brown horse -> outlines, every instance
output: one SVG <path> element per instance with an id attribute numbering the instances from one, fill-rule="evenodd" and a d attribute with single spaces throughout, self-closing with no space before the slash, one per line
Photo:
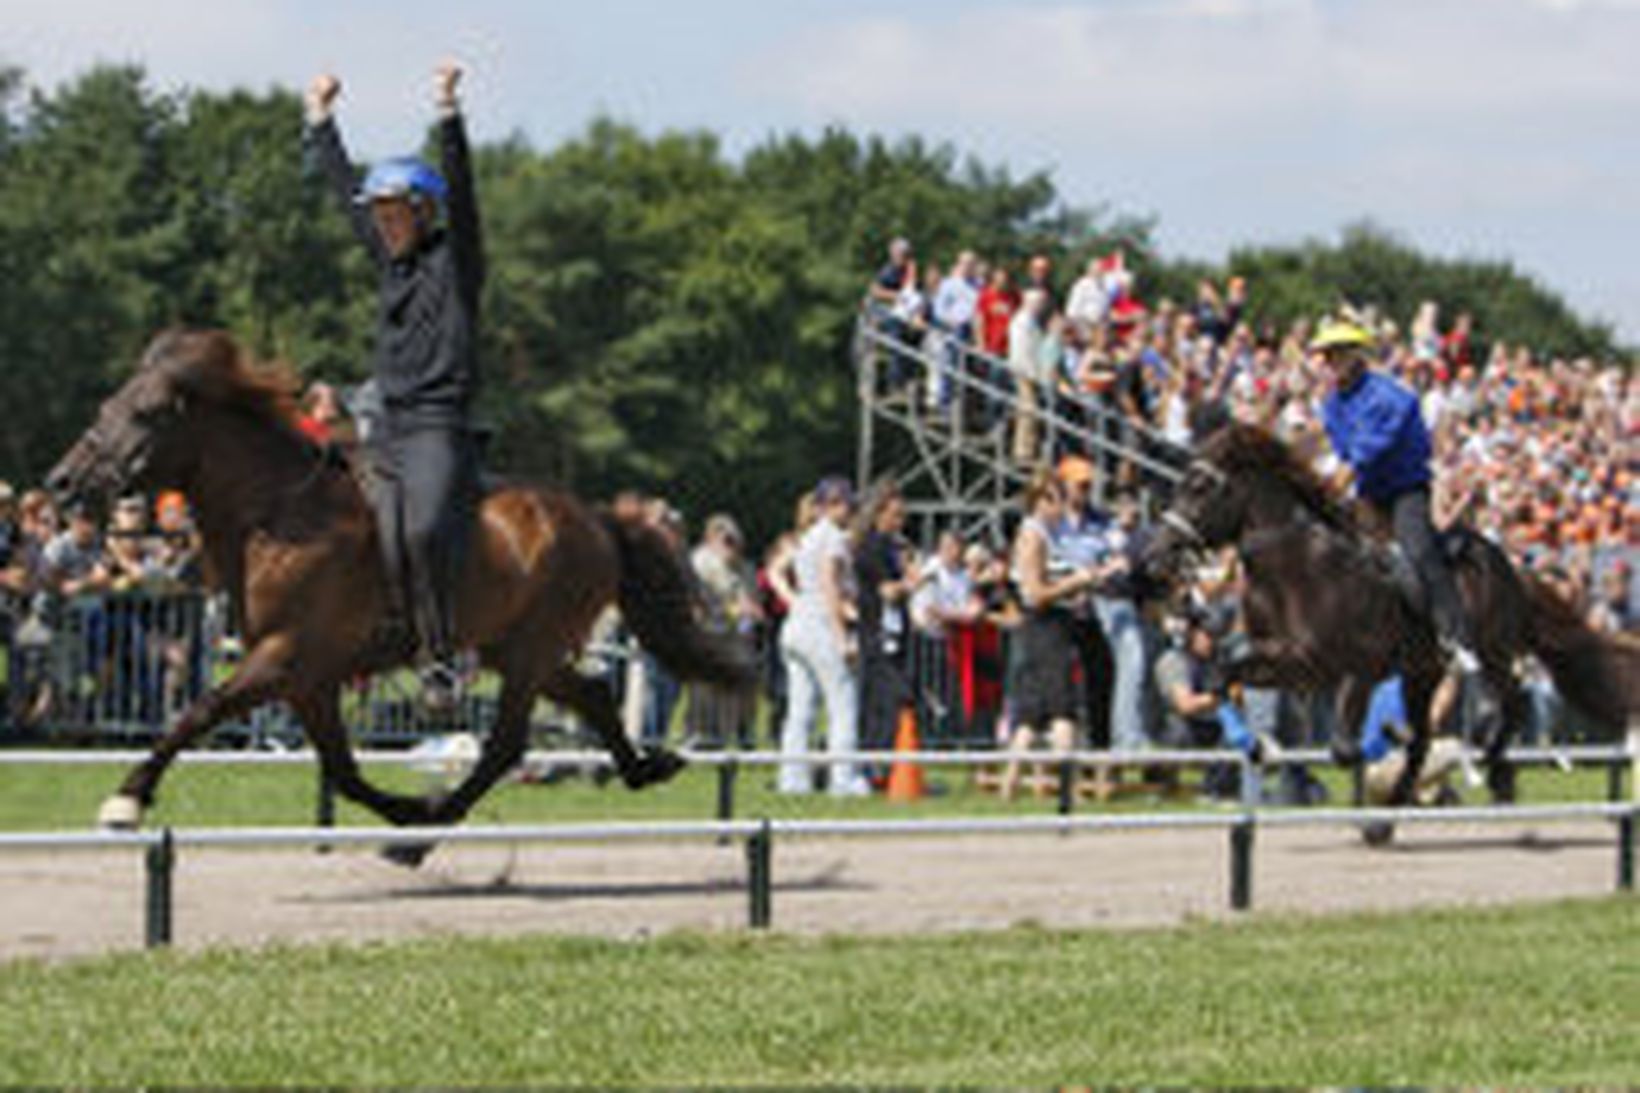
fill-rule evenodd
<path id="1" fill-rule="evenodd" d="M 635 752 L 621 728 L 613 695 L 601 681 L 579 674 L 573 663 L 598 615 L 614 601 L 641 642 L 680 678 L 740 685 L 749 677 L 748 658 L 731 640 L 709 634 L 696 623 L 688 578 L 668 541 L 641 521 L 590 510 L 568 494 L 518 485 L 497 489 L 484 498 L 457 598 L 456 625 L 461 645 L 478 649 L 483 663 L 501 675 L 498 719 L 472 772 L 448 795 L 428 799 L 387 793 L 365 781 L 354 759 L 340 714 L 339 689 L 351 678 L 404 663 L 411 649 L 383 625 L 389 600 L 373 520 L 355 476 L 319 451 L 296 428 L 287 384 L 249 365 L 233 340 L 222 332 L 170 331 L 150 343 L 137 370 L 51 474 L 47 485 L 60 496 L 107 494 L 132 488 L 181 490 L 196 511 L 210 570 L 230 596 L 243 632 L 246 654 L 235 675 L 194 702 L 104 805 L 99 819 L 107 826 L 135 826 L 173 756 L 212 727 L 270 701 L 284 699 L 300 719 L 328 778 L 340 793 L 399 825 L 456 823 L 524 753 L 531 707 L 542 695 L 582 715 L 607 747 L 623 780 L 633 789 L 667 779 L 682 767 L 682 758 L 662 749 Z M 414 865 L 429 847 L 424 843 L 401 847 L 395 859 Z"/>
<path id="2" fill-rule="evenodd" d="M 1244 613 L 1251 643 L 1248 654 L 1229 667 L 1232 677 L 1247 684 L 1333 694 L 1338 714 L 1333 750 L 1342 762 L 1359 762 L 1359 730 L 1374 686 L 1392 674 L 1401 674 L 1413 736 L 1393 801 L 1408 802 L 1428 745 L 1430 701 L 1444 673 L 1431 620 L 1375 532 L 1360 523 L 1279 440 L 1256 428 L 1234 423 L 1214 432 L 1198 447 L 1141 562 L 1151 576 L 1168 577 L 1191 551 L 1234 544 L 1248 574 Z M 1465 530 L 1456 537 L 1455 577 L 1474 623 L 1484 672 L 1503 701 L 1503 717 L 1484 737 L 1489 786 L 1498 800 L 1512 800 L 1515 780 L 1504 752 L 1526 710 L 1513 673 L 1519 658 L 1531 652 L 1547 666 L 1561 695 L 1615 739 L 1640 708 L 1635 649 L 1589 629 L 1577 611 L 1532 575 L 1517 572 L 1497 546 Z"/>

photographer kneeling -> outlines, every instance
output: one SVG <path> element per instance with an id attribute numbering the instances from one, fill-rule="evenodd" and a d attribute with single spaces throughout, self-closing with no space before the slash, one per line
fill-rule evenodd
<path id="1" fill-rule="evenodd" d="M 1218 632 L 1207 611 L 1193 610 L 1183 616 L 1183 632 L 1157 660 L 1153 670 L 1164 713 L 1163 746 L 1178 749 L 1227 747 L 1251 755 L 1256 761 L 1270 756 L 1276 745 L 1250 731 L 1242 714 L 1229 697 L 1217 659 Z M 1240 771 L 1236 764 L 1214 763 L 1205 769 L 1201 789 L 1206 796 L 1215 800 L 1236 801 L 1240 795 Z"/>

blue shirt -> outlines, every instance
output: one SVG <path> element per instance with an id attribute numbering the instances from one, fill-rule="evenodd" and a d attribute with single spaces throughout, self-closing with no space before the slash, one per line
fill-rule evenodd
<path id="1" fill-rule="evenodd" d="M 1400 494 L 1429 484 L 1432 446 L 1416 393 L 1386 375 L 1368 370 L 1350 390 L 1332 393 L 1323 404 L 1324 425 L 1335 453 L 1354 469 L 1359 495 L 1386 508 Z"/>
<path id="2" fill-rule="evenodd" d="M 1390 733 L 1391 728 L 1404 728 L 1409 720 L 1407 714 L 1401 677 L 1396 675 L 1384 680 L 1373 691 L 1361 729 L 1360 746 L 1363 758 L 1368 762 L 1376 762 L 1386 757 L 1397 745 Z"/>
<path id="3" fill-rule="evenodd" d="M 964 278 L 953 275 L 945 278 L 939 285 L 933 304 L 933 314 L 940 325 L 950 332 L 962 332 L 972 324 L 977 310 L 979 289 Z"/>
<path id="4" fill-rule="evenodd" d="M 1082 512 L 1069 512 L 1058 529 L 1055 544 L 1068 566 L 1079 568 L 1100 565 L 1109 559 L 1113 552 L 1112 533 L 1115 525 L 1108 515 L 1095 508 L 1089 507 Z"/>

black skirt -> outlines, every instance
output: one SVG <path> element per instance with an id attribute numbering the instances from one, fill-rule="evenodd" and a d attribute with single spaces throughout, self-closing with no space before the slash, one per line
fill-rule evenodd
<path id="1" fill-rule="evenodd" d="M 1074 617 L 1065 608 L 1051 607 L 1027 613 L 1018 632 L 1019 650 L 1012 700 L 1012 718 L 1015 725 L 1041 730 L 1054 720 L 1076 720 L 1079 712 L 1079 698 L 1073 685 L 1073 670 L 1076 654 L 1073 636 Z"/>

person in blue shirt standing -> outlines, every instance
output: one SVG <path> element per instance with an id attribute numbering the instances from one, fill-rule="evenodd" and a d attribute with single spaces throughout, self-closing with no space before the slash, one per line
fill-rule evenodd
<path id="1" fill-rule="evenodd" d="M 1432 443 L 1415 393 L 1392 378 L 1367 366 L 1377 344 L 1371 332 L 1355 322 L 1339 320 L 1323 322 L 1309 348 L 1321 356 L 1334 387 L 1323 403 L 1323 420 L 1331 445 L 1343 464 L 1340 482 L 1384 515 L 1428 595 L 1431 616 L 1451 669 L 1475 685 L 1478 719 L 1484 722 L 1496 717 L 1497 703 L 1481 675 L 1471 621 L 1461 599 L 1457 583 L 1438 542 L 1431 518 Z"/>

